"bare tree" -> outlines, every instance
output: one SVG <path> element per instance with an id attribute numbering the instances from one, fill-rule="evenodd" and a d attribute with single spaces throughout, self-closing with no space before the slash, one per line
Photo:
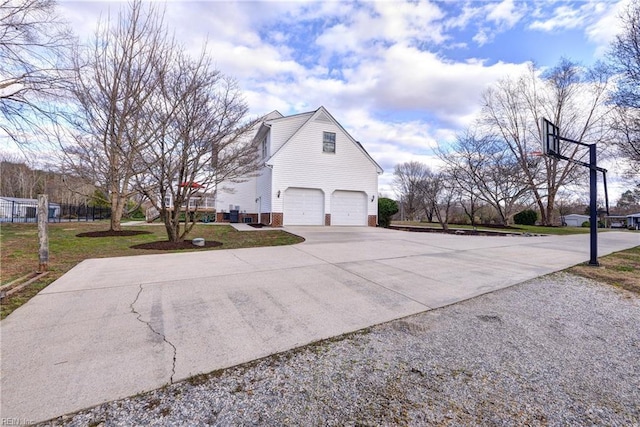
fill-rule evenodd
<path id="1" fill-rule="evenodd" d="M 512 153 L 523 173 L 541 214 L 541 223 L 551 225 L 554 221 L 555 198 L 560 188 L 574 181 L 578 177 L 576 164 L 544 156 L 542 165 L 532 162 L 533 152 L 540 150 L 539 123 L 541 117 L 546 117 L 560 127 L 561 136 L 587 143 L 597 143 L 608 138 L 605 120 L 610 108 L 605 105 L 608 78 L 601 68 L 586 70 L 563 58 L 557 66 L 541 76 L 535 68 L 531 67 L 528 73 L 516 79 L 508 78 L 501 81 L 484 93 L 484 106 L 480 122 L 486 126 L 485 133 L 498 135 L 503 143 Z M 563 155 L 572 158 L 581 158 L 587 151 L 576 145 L 563 144 Z"/>
<path id="2" fill-rule="evenodd" d="M 444 172 L 431 173 L 427 176 L 418 184 L 419 190 L 419 198 L 425 209 L 431 209 L 441 226 L 446 232 L 449 228 L 449 219 L 455 198 L 455 189 L 449 176 Z"/>
<path id="3" fill-rule="evenodd" d="M 35 198 L 38 191 L 42 186 L 43 180 L 41 175 L 35 170 L 30 167 L 24 160 L 20 159 L 16 156 L 7 155 L 3 155 L 0 164 L 0 168 L 2 171 L 2 180 L 0 180 L 0 194 L 7 197 L 28 198 Z"/>
<path id="4" fill-rule="evenodd" d="M 32 142 L 41 142 L 48 132 L 46 127 L 59 118 L 60 111 L 56 106 L 56 101 L 67 94 L 72 75 L 71 56 L 74 38 L 68 28 L 56 13 L 54 0 L 0 0 L 0 117 L 0 138 L 4 136 L 24 149 Z"/>
<path id="5" fill-rule="evenodd" d="M 471 201 L 473 207 L 474 198 L 484 201 L 496 210 L 503 225 L 508 225 L 511 217 L 519 206 L 519 202 L 531 191 L 526 179 L 526 175 L 511 151 L 494 136 L 490 135 L 479 136 L 469 129 L 465 134 L 459 135 L 456 141 L 448 150 L 440 149 L 437 154 L 446 164 L 447 175 L 459 194 L 466 194 Z M 527 166 L 530 171 L 537 166 L 531 162 L 540 163 L 540 158 L 534 158 Z"/>
<path id="6" fill-rule="evenodd" d="M 19 156 L 0 154 L 0 168 L 2 172 L 2 180 L 0 180 L 0 195 L 12 197 L 35 199 L 38 193 L 47 193 L 51 202 L 70 204 L 81 204 L 86 202 L 89 194 L 94 191 L 94 187 L 75 176 L 68 176 L 49 170 L 40 170 L 35 168 Z"/>
<path id="7" fill-rule="evenodd" d="M 636 213 L 640 211 L 640 184 L 634 188 L 623 192 L 616 204 L 616 208 L 619 214 L 629 214 Z"/>
<path id="8" fill-rule="evenodd" d="M 149 111 L 157 101 L 159 70 L 168 71 L 174 57 L 175 45 L 165 29 L 162 12 L 151 4 L 146 8 L 140 0 L 136 0 L 120 12 L 115 22 L 108 19 L 100 24 L 92 44 L 83 54 L 77 55 L 74 95 L 79 105 L 79 118 L 74 122 L 77 131 L 73 143 L 64 147 L 66 168 L 90 181 L 97 184 L 109 198 L 112 212 L 110 230 L 121 230 L 121 220 L 129 199 L 136 191 L 133 184 L 136 175 L 142 173 L 147 165 L 140 160 L 152 137 L 157 133 L 157 120 Z"/>
<path id="9" fill-rule="evenodd" d="M 200 195 L 211 191 L 222 181 L 239 181 L 248 177 L 257 169 L 258 149 L 252 145 L 248 133 L 255 123 L 245 120 L 248 108 L 235 81 L 226 77 L 213 67 L 212 60 L 203 53 L 198 60 L 193 60 L 181 52 L 177 57 L 177 62 L 168 69 L 158 69 L 158 97 L 148 114 L 156 118 L 159 125 L 152 143 L 146 146 L 139 159 L 146 173 L 137 175 L 137 187 L 161 214 L 170 242 L 180 242 L 192 229 L 198 218 L 198 203 L 192 203 Z M 184 222 L 181 228 L 181 216 Z"/>
<path id="10" fill-rule="evenodd" d="M 639 177 L 640 157 L 640 2 L 631 2 L 621 16 L 622 30 L 613 43 L 609 55 L 613 69 L 617 74 L 616 87 L 612 94 L 611 99 L 616 106 L 613 122 L 613 126 L 617 133 L 615 142 L 621 154 L 631 163 L 628 169 L 631 176 Z"/>
<path id="11" fill-rule="evenodd" d="M 396 164 L 394 172 L 394 185 L 401 202 L 401 207 L 409 220 L 415 220 L 422 203 L 421 199 L 422 183 L 432 175 L 432 172 L 428 166 L 420 162 L 414 161 Z"/>

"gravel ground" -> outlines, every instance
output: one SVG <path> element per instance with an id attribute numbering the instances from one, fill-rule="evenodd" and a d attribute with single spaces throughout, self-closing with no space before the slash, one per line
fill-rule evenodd
<path id="1" fill-rule="evenodd" d="M 640 425 L 640 298 L 636 295 L 564 273 L 557 273 L 447 307 L 423 313 L 214 373 L 201 376 L 142 395 L 113 402 L 55 420 L 47 425 L 93 426 L 172 425 L 341 425 Z"/>

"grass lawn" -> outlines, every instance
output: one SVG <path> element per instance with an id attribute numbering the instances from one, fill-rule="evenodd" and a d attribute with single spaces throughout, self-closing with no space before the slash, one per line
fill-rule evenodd
<path id="1" fill-rule="evenodd" d="M 32 284 L 22 291 L 2 300 L 1 318 L 5 317 L 16 308 L 23 304 L 45 287 L 84 259 L 160 253 L 167 253 L 167 251 L 136 249 L 130 249 L 133 245 L 155 241 L 167 240 L 164 225 L 147 225 L 132 227 L 123 227 L 124 230 L 137 230 L 148 231 L 152 233 L 125 237 L 76 237 L 80 233 L 107 230 L 109 226 L 108 222 L 49 223 L 49 274 Z M 0 280 L 3 285 L 37 270 L 39 261 L 38 254 L 38 233 L 36 224 L 9 224 L 5 223 L 0 225 Z M 252 232 L 239 232 L 230 226 L 197 224 L 188 238 L 201 237 L 209 241 L 217 241 L 223 244 L 216 248 L 199 249 L 194 246 L 192 250 L 212 250 L 269 246 L 288 245 L 300 242 L 304 239 L 281 230 L 263 230 Z"/>
<path id="2" fill-rule="evenodd" d="M 622 251 L 598 258 L 600 265 L 599 267 L 590 266 L 585 263 L 570 268 L 567 272 L 602 282 L 640 294 L 640 246 Z"/>

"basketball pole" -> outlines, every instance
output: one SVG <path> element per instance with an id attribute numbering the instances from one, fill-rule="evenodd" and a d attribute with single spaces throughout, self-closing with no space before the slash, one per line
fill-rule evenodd
<path id="1" fill-rule="evenodd" d="M 597 235 L 598 220 L 597 215 L 597 177 L 596 144 L 589 145 L 590 157 L 589 167 L 590 171 L 590 257 L 589 266 L 599 266 L 598 258 Z"/>
<path id="2" fill-rule="evenodd" d="M 598 228 L 597 203 L 597 173 L 602 171 L 604 185 L 606 209 L 607 215 L 609 214 L 609 207 L 606 180 L 606 169 L 597 166 L 597 157 L 596 144 L 588 144 L 559 136 L 559 128 L 554 124 L 541 117 L 541 134 L 543 146 L 543 152 L 556 158 L 560 159 L 589 168 L 590 174 L 590 202 L 589 206 L 590 220 L 590 259 L 588 265 L 596 267 L 600 265 L 598 261 L 597 236 Z M 584 162 L 564 156 L 560 154 L 559 145 L 561 140 L 589 148 L 589 163 Z M 552 150 L 549 141 L 554 143 Z"/>

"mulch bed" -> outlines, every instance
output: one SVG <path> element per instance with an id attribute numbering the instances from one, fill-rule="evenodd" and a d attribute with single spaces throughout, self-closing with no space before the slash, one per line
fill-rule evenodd
<path id="1" fill-rule="evenodd" d="M 428 227 L 404 226 L 392 225 L 388 227 L 395 230 L 415 232 L 442 233 L 460 235 L 485 236 L 507 236 L 511 234 L 503 232 L 497 231 L 492 231 L 484 230 L 480 231 L 467 229 L 452 229 L 446 230 Z"/>
<path id="2" fill-rule="evenodd" d="M 144 243 L 131 246 L 132 249 L 161 250 L 171 251 L 172 250 L 179 250 L 208 249 L 221 246 L 222 242 L 212 241 L 205 241 L 203 246 L 197 246 L 192 243 L 192 240 L 186 240 L 178 242 L 159 241 Z M 147 234 L 152 234 L 148 231 L 134 230 L 124 230 L 120 231 L 108 230 L 100 231 L 86 232 L 75 235 L 78 237 L 123 237 Z"/>
<path id="3" fill-rule="evenodd" d="M 151 231 L 133 230 L 124 230 L 120 231 L 110 230 L 105 230 L 103 231 L 97 231 L 80 233 L 75 236 L 78 237 L 125 237 L 146 234 L 151 234 Z"/>
<path id="4" fill-rule="evenodd" d="M 212 241 L 205 241 L 203 246 L 197 246 L 193 244 L 191 240 L 185 240 L 180 242 L 160 241 L 139 244 L 131 246 L 132 249 L 162 250 L 170 250 L 203 249 L 212 248 L 217 247 L 222 245 L 222 242 Z"/>

